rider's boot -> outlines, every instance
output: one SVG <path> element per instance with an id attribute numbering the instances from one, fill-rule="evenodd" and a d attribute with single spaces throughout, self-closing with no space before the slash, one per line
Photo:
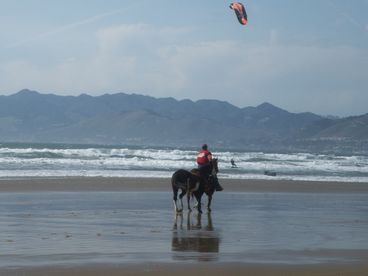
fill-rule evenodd
<path id="1" fill-rule="evenodd" d="M 220 184 L 216 176 L 214 180 L 215 186 L 215 191 L 223 191 L 223 188 Z"/>

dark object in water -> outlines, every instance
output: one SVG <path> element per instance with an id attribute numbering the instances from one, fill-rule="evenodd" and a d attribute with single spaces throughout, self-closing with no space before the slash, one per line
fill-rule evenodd
<path id="1" fill-rule="evenodd" d="M 273 171 L 265 170 L 264 173 L 265 175 L 272 176 L 276 176 L 277 175 L 275 171 Z"/>
<path id="2" fill-rule="evenodd" d="M 234 160 L 232 158 L 231 160 L 231 167 L 233 168 L 237 168 L 237 165 L 236 165 Z"/>

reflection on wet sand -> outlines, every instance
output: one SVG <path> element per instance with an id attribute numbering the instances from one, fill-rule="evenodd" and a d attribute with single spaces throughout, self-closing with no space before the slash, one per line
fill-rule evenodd
<path id="1" fill-rule="evenodd" d="M 186 260 L 209 261 L 216 261 L 218 258 L 220 243 L 220 236 L 218 231 L 213 226 L 212 218 L 210 213 L 203 216 L 207 216 L 207 222 L 205 226 L 202 225 L 202 215 L 203 214 L 188 212 L 186 222 L 186 227 L 184 227 L 184 218 L 183 214 L 177 214 L 174 222 L 172 240 L 172 244 L 173 260 Z"/>

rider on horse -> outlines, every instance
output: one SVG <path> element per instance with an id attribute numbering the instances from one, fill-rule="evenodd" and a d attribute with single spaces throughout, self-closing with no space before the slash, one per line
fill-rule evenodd
<path id="1" fill-rule="evenodd" d="M 208 181 L 210 176 L 212 172 L 212 168 L 211 164 L 212 158 L 212 154 L 208 149 L 207 143 L 202 145 L 202 150 L 199 151 L 197 155 L 197 162 L 199 171 L 201 176 Z M 216 177 L 214 180 L 215 190 L 217 191 L 221 191 L 223 190 Z"/>

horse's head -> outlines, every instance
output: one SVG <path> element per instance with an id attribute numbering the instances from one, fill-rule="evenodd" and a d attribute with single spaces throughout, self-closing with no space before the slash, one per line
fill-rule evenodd
<path id="1" fill-rule="evenodd" d="M 213 158 L 211 162 L 212 168 L 212 173 L 213 175 L 217 175 L 218 171 L 219 173 L 218 164 L 218 160 L 217 158 Z"/>

